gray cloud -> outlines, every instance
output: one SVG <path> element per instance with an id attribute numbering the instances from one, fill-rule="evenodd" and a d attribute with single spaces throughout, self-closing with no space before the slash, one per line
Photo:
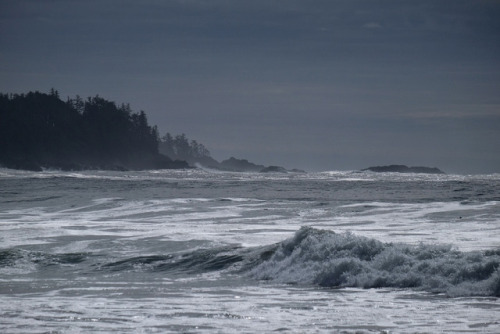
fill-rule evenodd
<path id="1" fill-rule="evenodd" d="M 183 132 L 207 145 L 218 159 L 234 155 L 262 163 L 285 164 L 291 167 L 322 169 L 354 169 L 377 163 L 429 164 L 457 172 L 500 172 L 500 159 L 496 145 L 500 140 L 500 98 L 497 93 L 500 82 L 500 3 L 493 1 L 373 1 L 360 0 L 338 1 L 222 1 L 158 1 L 154 0 L 140 1 L 51 1 L 7 0 L 0 3 L 0 92 L 48 91 L 53 86 L 65 95 L 99 95 L 121 102 L 130 102 L 135 109 L 144 109 L 162 131 Z"/>

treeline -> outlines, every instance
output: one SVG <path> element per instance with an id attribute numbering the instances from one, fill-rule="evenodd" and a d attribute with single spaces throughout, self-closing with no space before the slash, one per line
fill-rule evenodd
<path id="1" fill-rule="evenodd" d="M 185 134 L 178 135 L 174 136 L 167 132 L 161 139 L 160 144 L 160 152 L 174 159 L 185 160 L 205 158 L 210 157 L 210 152 L 203 144 L 199 143 L 195 140 L 189 140 Z"/>
<path id="2" fill-rule="evenodd" d="M 199 143 L 195 140 L 188 139 L 185 134 L 173 136 L 169 133 L 166 133 L 161 139 L 159 143 L 159 149 L 160 153 L 166 155 L 171 158 L 188 162 L 192 166 L 201 166 L 220 169 L 220 163 L 212 158 L 208 149 L 203 144 Z"/>
<path id="3" fill-rule="evenodd" d="M 0 94 L 0 164 L 9 168 L 38 170 L 44 167 L 58 168 L 71 170 L 80 169 L 127 169 L 182 168 L 188 166 L 186 162 L 174 161 L 168 157 L 159 153 L 160 138 L 156 126 L 149 126 L 145 111 L 133 112 L 128 104 L 117 105 L 98 96 L 85 99 L 78 97 L 62 102 L 57 91 L 53 90 L 48 94 L 33 92 L 22 94 Z"/>
<path id="4" fill-rule="evenodd" d="M 79 96 L 62 102 L 57 91 L 52 89 L 50 93 L 30 92 L 26 94 L 0 94 L 0 166 L 10 168 L 40 171 L 44 168 L 53 168 L 65 170 L 101 169 L 110 170 L 127 170 L 184 168 L 200 166 L 234 172 L 287 171 L 283 167 L 256 165 L 244 159 L 232 158 L 219 162 L 212 158 L 208 149 L 202 144 L 190 139 L 184 134 L 172 136 L 169 132 L 160 138 L 157 127 L 149 125 L 145 111 L 134 112 L 127 103 L 119 105 L 98 96 L 83 99 Z"/>

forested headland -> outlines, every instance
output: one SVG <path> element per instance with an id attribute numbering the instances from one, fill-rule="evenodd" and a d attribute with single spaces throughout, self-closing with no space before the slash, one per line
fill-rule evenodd
<path id="1" fill-rule="evenodd" d="M 52 89 L 50 93 L 30 92 L 26 94 L 0 94 L 0 167 L 38 171 L 45 169 L 78 170 L 100 169 L 108 170 L 178 169 L 200 166 L 233 172 L 287 172 L 283 167 L 258 165 L 243 159 L 230 158 L 221 162 L 212 158 L 208 149 L 202 144 L 187 138 L 186 134 L 174 135 L 167 133 L 161 137 L 156 126 L 150 126 L 145 111 L 134 112 L 127 103 L 119 105 L 98 96 L 83 99 L 78 96 L 62 101 L 57 91 Z"/>
<path id="2" fill-rule="evenodd" d="M 159 147 L 160 153 L 164 154 L 175 159 L 186 161 L 192 166 L 198 167 L 199 166 L 223 171 L 238 172 L 277 172 L 281 173 L 292 172 L 305 172 L 301 170 L 294 169 L 289 171 L 282 167 L 278 166 L 266 166 L 252 163 L 245 159 L 238 159 L 233 157 L 219 162 L 211 157 L 209 150 L 203 144 L 199 143 L 195 140 L 190 140 L 183 134 L 174 136 L 167 132 L 161 139 Z"/>
<path id="3" fill-rule="evenodd" d="M 24 94 L 0 94 L 0 165 L 9 168 L 33 170 L 40 170 L 44 168 L 56 168 L 66 170 L 97 169 L 120 170 L 135 169 L 185 168 L 189 165 L 184 161 L 176 161 L 159 153 L 159 134 L 156 126 L 149 126 L 145 111 L 133 112 L 128 104 L 119 105 L 98 96 L 83 99 L 79 97 L 62 101 L 57 91 L 51 90 L 50 94 L 31 92 Z"/>

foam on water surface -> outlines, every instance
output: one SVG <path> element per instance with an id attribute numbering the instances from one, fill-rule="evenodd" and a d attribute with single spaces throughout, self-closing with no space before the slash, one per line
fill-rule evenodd
<path id="1" fill-rule="evenodd" d="M 330 287 L 349 287 L 372 288 L 386 287 L 401 288 L 413 288 L 455 296 L 482 295 L 500 297 L 500 249 L 482 252 L 462 252 L 455 250 L 450 246 L 421 244 L 417 246 L 402 244 L 387 244 L 374 239 L 356 236 L 349 233 L 338 234 L 334 232 L 309 228 L 302 228 L 290 239 L 281 243 L 270 258 L 251 269 L 251 275 L 257 278 L 287 283 L 314 284 Z"/>
<path id="2" fill-rule="evenodd" d="M 299 174 L 213 173 L 209 171 L 77 172 L 48 171 L 36 173 L 0 169 L 0 327 L 7 333 L 71 332 L 192 332 L 211 333 L 266 332 L 381 333 L 449 332 L 498 333 L 500 304 L 497 295 L 500 219 L 500 176 L 461 176 L 383 175 L 371 173 L 336 172 Z"/>

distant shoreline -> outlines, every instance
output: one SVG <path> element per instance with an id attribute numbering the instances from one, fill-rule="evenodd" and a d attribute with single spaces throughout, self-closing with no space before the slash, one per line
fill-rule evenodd
<path id="1" fill-rule="evenodd" d="M 289 170 L 279 166 L 268 166 L 255 164 L 245 159 L 232 158 L 219 162 L 212 158 L 207 148 L 195 140 L 189 140 L 185 134 L 173 136 L 169 133 L 160 138 L 157 127 L 150 125 L 144 111 L 134 112 L 128 104 L 118 104 L 98 96 L 83 99 L 77 95 L 74 99 L 61 100 L 57 90 L 52 89 L 50 93 L 30 92 L 26 94 L 0 94 L 0 115 L 3 121 L 0 125 L 0 167 L 38 172 L 47 169 L 56 169 L 64 171 L 98 170 L 121 171 L 172 169 L 189 169 L 199 165 L 220 170 L 239 172 L 271 172 L 275 173 L 304 172 L 296 169 Z"/>

